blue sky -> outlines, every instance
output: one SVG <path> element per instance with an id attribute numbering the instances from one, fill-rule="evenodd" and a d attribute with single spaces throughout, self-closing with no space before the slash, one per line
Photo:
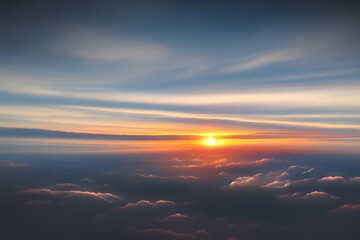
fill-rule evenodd
<path id="1" fill-rule="evenodd" d="M 2 116 L 0 122 L 2 127 L 23 128 L 106 134 L 166 134 L 198 134 L 215 131 L 235 134 L 239 133 L 292 132 L 296 135 L 300 131 L 307 133 L 348 134 L 351 139 L 358 137 L 359 127 L 359 26 L 353 2 L 341 4 L 335 1 L 300 2 L 230 1 L 224 5 L 213 0 L 204 4 L 191 1 L 180 2 L 144 1 L 110 1 L 103 4 L 93 1 L 84 4 L 68 1 L 50 3 L 39 1 L 38 4 L 20 3 L 8 3 L 3 14 L 0 66 L 1 72 L 0 112 Z"/>

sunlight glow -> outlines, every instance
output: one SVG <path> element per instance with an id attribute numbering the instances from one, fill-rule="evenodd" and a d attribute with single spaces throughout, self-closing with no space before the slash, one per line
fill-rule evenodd
<path id="1" fill-rule="evenodd" d="M 205 144 L 210 146 L 214 146 L 218 145 L 217 141 L 215 140 L 212 134 L 210 134 L 209 133 L 208 138 L 205 139 Z"/>

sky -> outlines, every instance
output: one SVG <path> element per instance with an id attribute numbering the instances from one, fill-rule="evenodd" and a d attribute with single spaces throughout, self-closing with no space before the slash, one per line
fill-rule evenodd
<path id="1" fill-rule="evenodd" d="M 23 1 L 3 1 L 0 13 L 0 199 L 1 218 L 0 238 L 8 240 L 29 239 L 108 239 L 235 240 L 360 239 L 360 233 L 355 223 L 360 216 L 359 172 L 360 140 L 360 28 L 359 5 L 357 1 L 317 0 L 289 1 L 283 0 L 229 1 L 96 0 L 80 1 L 39 0 Z"/>

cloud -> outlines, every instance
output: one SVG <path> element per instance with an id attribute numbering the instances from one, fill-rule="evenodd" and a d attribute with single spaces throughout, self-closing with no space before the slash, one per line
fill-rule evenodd
<path id="1" fill-rule="evenodd" d="M 27 195 L 35 197 L 43 197 L 58 198 L 63 199 L 70 198 L 68 199 L 79 197 L 84 199 L 88 198 L 89 199 L 94 199 L 109 203 L 112 203 L 124 199 L 116 195 L 109 193 L 92 192 L 86 191 L 73 190 L 67 191 L 53 190 L 45 188 L 34 188 L 32 189 L 28 189 L 20 192 L 19 194 L 23 195 Z"/>
<path id="2" fill-rule="evenodd" d="M 191 218 L 185 215 L 179 213 L 175 213 L 175 214 L 170 215 L 160 220 L 161 221 L 180 221 L 187 220 L 191 219 Z"/>
<path id="3" fill-rule="evenodd" d="M 43 138 L 78 139 L 101 140 L 122 140 L 133 141 L 156 140 L 192 140 L 199 139 L 199 136 L 189 135 L 123 135 L 101 134 L 84 133 L 74 132 L 56 131 L 39 129 L 23 128 L 12 128 L 0 127 L 0 134 L 4 137 L 10 137 L 33 138 Z"/>
<path id="4" fill-rule="evenodd" d="M 10 160 L 0 160 L 0 166 L 5 167 L 13 168 L 17 168 L 32 167 L 31 165 L 22 163 L 16 163 Z"/>
<path id="5" fill-rule="evenodd" d="M 259 160 L 251 161 L 233 161 L 229 159 L 225 158 L 219 158 L 221 159 L 211 160 L 202 160 L 198 159 L 185 161 L 182 161 L 183 165 L 177 165 L 165 166 L 162 168 L 171 168 L 188 170 L 205 168 L 212 169 L 215 171 L 220 171 L 224 172 L 223 175 L 227 171 L 238 169 L 254 168 L 263 165 L 270 163 L 276 163 L 281 161 L 265 158 Z M 187 164 L 190 162 L 192 164 Z"/>
<path id="6" fill-rule="evenodd" d="M 253 176 L 241 177 L 236 178 L 233 182 L 230 183 L 229 187 L 233 187 L 254 185 L 258 185 L 262 180 L 265 176 L 264 174 L 259 173 Z"/>
<path id="7" fill-rule="evenodd" d="M 204 177 L 192 176 L 160 176 L 149 174 L 150 175 L 138 174 L 133 174 L 133 176 L 136 176 L 144 178 L 161 179 L 168 179 L 185 180 L 195 180 L 204 179 Z"/>
<path id="8" fill-rule="evenodd" d="M 316 200 L 320 199 L 318 200 L 325 199 L 338 199 L 340 198 L 331 195 L 325 192 L 315 191 L 308 193 L 302 197 L 303 199 L 308 200 Z"/>
<path id="9" fill-rule="evenodd" d="M 330 211 L 330 214 L 348 214 L 359 214 L 360 212 L 360 204 L 345 204 L 337 208 Z"/>
<path id="10" fill-rule="evenodd" d="M 43 99 L 41 104 L 47 103 L 50 96 L 52 103 L 62 104 L 66 103 L 78 106 L 69 106 L 68 113 L 75 117 L 69 118 L 62 116 L 50 117 L 29 116 L 27 110 L 19 107 L 18 115 L 14 116 L 13 112 L 8 112 L 9 117 L 26 120 L 27 124 L 14 123 L 7 126 L 56 129 L 60 126 L 67 131 L 76 131 L 80 125 L 83 131 L 88 131 L 96 126 L 96 131 L 108 132 L 115 127 L 121 131 L 128 132 L 130 128 L 143 132 L 149 123 L 139 125 L 132 121 L 126 121 L 127 118 L 134 118 L 134 113 L 138 119 L 156 120 L 165 123 L 157 126 L 157 130 L 172 129 L 177 130 L 185 125 L 192 127 L 209 121 L 217 125 L 225 127 L 232 126 L 238 130 L 240 126 L 252 129 L 267 128 L 286 128 L 290 129 L 307 128 L 315 128 L 319 131 L 355 131 L 360 128 L 355 120 L 343 121 L 350 117 L 341 118 L 333 119 L 295 118 L 286 119 L 264 114 L 238 115 L 230 115 L 226 113 L 232 104 L 238 104 L 239 109 L 244 109 L 251 112 L 260 111 L 264 108 L 273 112 L 300 109 L 316 109 L 320 107 L 322 112 L 337 109 L 344 111 L 348 108 L 354 109 L 358 107 L 357 95 L 354 91 L 355 87 L 328 87 L 331 89 L 298 89 L 295 93 L 292 88 L 288 91 L 278 90 L 274 92 L 251 91 L 243 92 L 230 92 L 225 94 L 219 93 L 196 94 L 180 92 L 169 94 L 162 92 L 152 92 L 123 91 L 114 89 L 110 90 L 102 89 L 98 91 L 91 90 L 79 92 L 75 91 L 58 89 L 50 92 L 34 93 L 27 87 L 20 88 L 16 86 L 12 89 L 19 93 L 12 96 L 27 105 L 39 104 L 39 98 Z M 71 136 L 67 133 L 67 137 L 78 139 L 132 139 L 131 137 L 87 136 Z M 90 111 L 99 118 L 87 117 L 82 118 L 73 114 L 76 109 L 80 112 L 86 112 Z M 154 136 L 155 139 L 172 139 L 176 138 L 189 139 L 191 136 Z M 132 109 L 117 108 L 119 102 Z M 200 106 L 215 106 L 212 108 L 200 108 Z M 37 91 L 44 87 L 33 87 Z M 299 98 L 308 100 L 298 102 Z M 36 113 L 44 113 L 38 109 Z M 67 125 L 59 124 L 66 121 Z M 25 91 L 20 93 L 21 88 Z M 39 133 L 32 133 L 39 136 Z M 20 94 L 21 98 L 16 97 Z"/>
<path id="11" fill-rule="evenodd" d="M 291 180 L 293 178 L 300 175 L 305 171 L 310 169 L 310 168 L 299 166 L 295 166 L 293 165 L 284 170 L 275 171 L 275 172 L 271 171 L 267 173 L 258 173 L 252 176 L 246 176 L 237 178 L 229 184 L 229 187 L 232 188 L 246 186 L 270 187 L 273 188 L 281 188 L 286 187 Z"/>
<path id="12" fill-rule="evenodd" d="M 146 229 L 144 230 L 135 230 L 143 237 L 142 239 L 170 240 L 168 239 L 176 240 L 210 240 L 212 239 L 208 233 L 204 230 L 200 230 L 194 233 L 178 233 L 163 229 Z"/>
<path id="13" fill-rule="evenodd" d="M 275 160 L 267 158 L 264 158 L 259 160 L 248 162 L 236 162 L 224 163 L 220 163 L 215 166 L 215 168 L 220 168 L 233 167 L 240 166 L 238 167 L 245 166 L 253 166 L 260 165 L 271 162 L 277 162 L 277 160 Z"/>
<path id="14" fill-rule="evenodd" d="M 318 191 L 314 191 L 306 194 L 299 192 L 294 193 L 292 194 L 288 194 L 280 195 L 279 198 L 285 200 L 292 200 L 311 201 L 321 201 L 334 200 L 338 200 L 339 198 L 340 197 L 333 196 L 325 192 Z"/>
<path id="15" fill-rule="evenodd" d="M 277 171 L 272 171 L 265 173 L 258 173 L 254 175 L 250 176 L 245 176 L 239 177 L 232 181 L 228 186 L 229 188 L 246 187 L 252 186 L 253 187 L 282 190 L 289 189 L 311 189 L 318 190 L 315 188 L 326 189 L 336 189 L 342 187 L 346 187 L 347 191 L 350 191 L 349 188 L 357 186 L 360 182 L 357 177 L 346 179 L 341 176 L 330 176 L 319 178 L 312 177 L 317 175 L 315 168 L 312 168 L 300 166 L 291 166 L 286 169 Z M 318 194 L 320 192 L 313 192 Z"/>
<path id="16" fill-rule="evenodd" d="M 124 227 L 125 226 L 133 227 L 138 228 L 145 228 L 151 225 L 156 225 L 160 223 L 159 219 L 163 219 L 167 216 L 174 214 L 180 210 L 180 205 L 172 201 L 166 200 L 160 200 L 151 202 L 147 200 L 142 200 L 132 203 L 128 203 L 122 206 L 114 208 L 110 211 L 103 214 L 102 218 L 106 223 L 104 224 L 109 224 L 113 225 L 115 223 L 119 224 Z"/>
<path id="17" fill-rule="evenodd" d="M 352 177 L 354 178 L 350 178 L 349 181 L 352 182 L 360 182 L 360 177 Z"/>
<path id="18" fill-rule="evenodd" d="M 168 49 L 164 46 L 158 44 L 143 42 L 132 39 L 126 39 L 119 37 L 109 36 L 93 31 L 83 31 L 74 31 L 61 37 L 61 41 L 57 41 L 55 48 L 70 55 L 90 60 L 105 61 L 121 61 L 133 63 L 141 63 L 158 61 L 165 58 L 168 54 Z"/>
<path id="19" fill-rule="evenodd" d="M 359 107 L 357 91 L 353 88 L 356 84 L 350 83 L 338 85 L 316 86 L 306 86 L 299 88 L 277 88 L 269 90 L 258 89 L 250 90 L 234 90 L 233 87 L 224 92 L 218 92 L 210 91 L 197 93 L 185 91 L 175 91 L 171 92 L 136 90 L 121 90 L 114 88 L 103 88 L 99 89 L 89 88 L 82 91 L 75 89 L 65 89 L 61 87 L 52 87 L 41 85 L 30 87 L 28 85 L 5 82 L 0 84 L 4 92 L 13 93 L 34 97 L 55 98 L 72 100 L 72 102 L 84 100 L 101 103 L 104 107 L 110 103 L 134 103 L 147 105 L 151 104 L 163 106 L 176 106 L 193 107 L 219 105 L 228 106 L 236 103 L 244 108 L 249 107 L 261 109 L 271 107 L 272 110 L 283 110 L 284 108 L 299 109 L 308 109 L 327 110 L 342 109 L 351 110 L 355 107 Z M 191 114 L 183 112 L 171 113 L 184 116 L 209 116 L 205 114 Z M 221 118 L 226 119 L 248 119 L 244 117 L 230 117 L 222 114 Z M 267 119 L 257 119 L 257 121 L 264 121 Z M 299 102 L 299 98 L 304 100 Z"/>
<path id="20" fill-rule="evenodd" d="M 345 182 L 345 179 L 341 176 L 327 176 L 329 177 L 325 177 L 321 179 L 320 180 L 320 181 L 329 182 Z"/>
<path id="21" fill-rule="evenodd" d="M 219 166 L 220 163 L 228 161 L 228 159 L 222 158 L 224 159 L 220 159 L 212 161 L 206 162 L 201 161 L 197 161 L 196 160 L 197 164 L 190 164 L 178 165 L 168 166 L 171 168 L 193 168 L 210 167 L 214 167 Z"/>
<path id="22" fill-rule="evenodd" d="M 66 183 L 56 183 L 58 184 L 53 184 L 48 186 L 49 189 L 54 190 L 71 190 L 78 189 L 82 188 L 82 186 L 78 184 Z"/>
<path id="23" fill-rule="evenodd" d="M 134 209 L 141 208 L 158 207 L 163 207 L 172 206 L 176 205 L 176 203 L 172 201 L 164 200 L 160 200 L 153 202 L 152 202 L 145 200 L 141 200 L 135 203 L 129 203 L 124 206 L 114 209 L 112 210 L 114 211 L 118 211 L 126 209 Z"/>
<path id="24" fill-rule="evenodd" d="M 312 173 L 316 170 L 313 168 L 310 169 L 305 171 L 301 174 L 307 174 Z"/>
<path id="25" fill-rule="evenodd" d="M 51 204 L 55 203 L 53 201 L 41 200 L 30 200 L 32 201 L 28 201 L 23 203 L 24 205 L 35 206 L 42 206 Z"/>
<path id="26" fill-rule="evenodd" d="M 265 53 L 259 56 L 256 56 L 247 60 L 243 60 L 243 61 L 237 64 L 225 68 L 220 72 L 223 73 L 233 73 L 247 71 L 252 70 L 258 68 L 265 67 L 265 66 L 278 63 L 287 62 L 294 60 L 298 55 L 299 54 L 295 51 L 277 51 L 279 52 L 275 52 Z"/>
<path id="27" fill-rule="evenodd" d="M 301 157 L 297 155 L 296 161 L 287 156 L 270 155 L 278 159 L 287 159 L 281 161 L 273 160 L 269 157 L 265 158 L 250 157 L 259 160 L 249 161 L 247 155 L 230 155 L 222 154 L 206 159 L 203 154 L 175 155 L 171 154 L 107 155 L 92 156 L 75 154 L 63 156 L 49 163 L 47 157 L 39 158 L 35 157 L 38 168 L 33 170 L 40 171 L 34 182 L 25 180 L 20 175 L 16 186 L 32 186 L 40 182 L 47 183 L 44 188 L 39 188 L 31 193 L 23 193 L 7 198 L 12 200 L 5 204 L 0 202 L 0 210 L 6 209 L 5 219 L 11 215 L 19 219 L 27 219 L 26 223 L 20 223 L 21 227 L 31 223 L 41 226 L 48 221 L 53 224 L 48 218 L 52 219 L 63 226 L 71 228 L 77 222 L 91 233 L 96 232 L 101 236 L 110 240 L 114 236 L 123 239 L 152 239 L 159 240 L 162 236 L 151 233 L 130 232 L 125 229 L 163 229 L 176 233 L 194 234 L 200 229 L 206 230 L 213 239 L 226 239 L 231 237 L 253 239 L 266 239 L 266 235 L 286 239 L 295 232 L 298 226 L 323 218 L 337 218 L 326 213 L 343 205 L 357 203 L 358 177 L 354 177 L 358 168 L 348 168 L 344 162 L 338 161 L 331 162 L 328 155 L 315 155 L 319 158 Z M 207 167 L 199 169 L 203 174 L 202 181 L 183 178 L 185 170 L 178 168 L 159 168 L 159 165 L 165 166 L 183 164 L 200 164 L 208 162 L 217 162 L 210 166 L 212 171 L 208 171 Z M 225 165 L 236 160 L 252 167 L 251 172 L 243 175 L 233 172 L 226 178 L 218 176 L 217 172 L 223 169 L 214 167 L 219 164 Z M 291 183 L 288 187 L 279 188 L 263 186 L 275 181 Z M 96 180 L 96 186 L 82 186 L 84 177 Z M 126 200 L 117 200 L 100 194 L 110 193 L 116 196 L 125 196 Z M 221 188 L 238 178 L 240 186 Z M 118 175 L 102 175 L 103 171 L 115 170 Z M 57 177 L 54 185 L 54 176 L 48 175 L 55 170 L 60 173 Z M 247 226 L 246 223 L 261 224 L 256 228 Z M 99 197 L 111 198 L 112 204 Z M 168 235 L 164 234 L 163 240 L 173 239 Z M 340 179 L 341 175 L 344 181 L 323 181 Z M 88 192 L 98 193 L 98 196 L 88 194 Z M 313 227 L 318 227 L 320 223 L 316 222 Z M 351 171 L 344 174 L 343 169 Z M 326 158 L 326 165 L 321 165 Z M 226 218 L 222 223 L 219 218 Z M 337 159 L 341 159 L 344 155 L 340 155 Z M 283 229 L 284 224 L 289 227 Z M 338 163 L 343 168 L 338 168 Z"/>

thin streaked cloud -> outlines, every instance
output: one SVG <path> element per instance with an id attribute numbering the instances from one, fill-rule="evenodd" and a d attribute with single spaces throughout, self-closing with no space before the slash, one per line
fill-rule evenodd
<path id="1" fill-rule="evenodd" d="M 253 70 L 259 68 L 265 67 L 269 65 L 280 63 L 289 62 L 293 60 L 295 60 L 298 55 L 299 54 L 295 51 L 281 51 L 277 52 L 266 53 L 244 60 L 240 61 L 240 63 L 227 67 L 219 72 L 224 73 L 233 73 L 246 71 Z"/>

